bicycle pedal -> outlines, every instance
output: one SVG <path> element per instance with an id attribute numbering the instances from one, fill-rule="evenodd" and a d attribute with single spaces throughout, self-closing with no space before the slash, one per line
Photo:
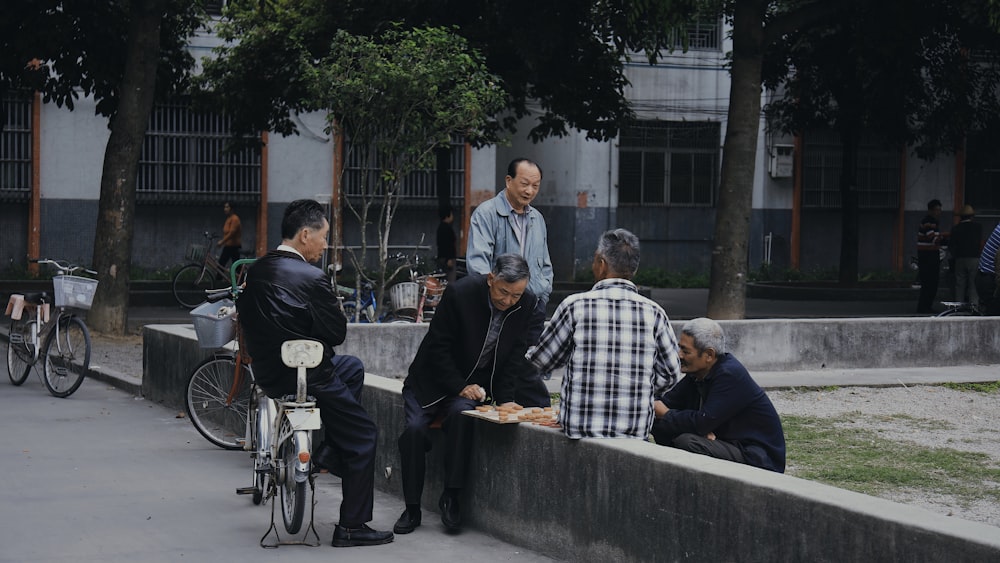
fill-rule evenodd
<path id="1" fill-rule="evenodd" d="M 241 487 L 236 489 L 236 495 L 243 495 L 254 494 L 257 489 L 251 486 L 252 487 Z"/>

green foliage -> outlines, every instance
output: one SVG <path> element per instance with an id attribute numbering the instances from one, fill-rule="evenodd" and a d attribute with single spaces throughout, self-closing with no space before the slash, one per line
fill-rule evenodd
<path id="1" fill-rule="evenodd" d="M 5 0 L 3 9 L 5 14 L 0 20 L 0 35 L 3 47 L 0 51 L 0 96 L 8 89 L 25 88 L 42 92 L 45 101 L 73 109 L 75 100 L 81 95 L 93 95 L 97 101 L 97 111 L 107 117 L 115 113 L 127 55 L 126 43 L 131 2 L 123 0 Z M 202 2 L 194 0 L 164 0 L 154 9 L 163 10 L 157 83 L 157 90 L 162 93 L 184 88 L 187 74 L 195 63 L 187 48 L 187 40 L 205 17 Z M 33 59 L 39 61 L 37 66 L 25 64 Z"/>
<path id="2" fill-rule="evenodd" d="M 985 382 L 979 383 L 975 382 L 961 383 L 955 383 L 953 382 L 945 383 L 941 386 L 958 391 L 972 391 L 987 394 L 992 394 L 1000 392 L 1000 381 L 996 381 L 992 382 Z"/>
<path id="3" fill-rule="evenodd" d="M 520 7 L 499 7 L 493 0 L 443 0 L 435 2 L 400 2 L 396 0 L 268 0 L 230 0 L 227 4 L 228 23 L 220 27 L 221 36 L 233 42 L 219 49 L 219 59 L 206 63 L 206 81 L 201 84 L 221 95 L 235 122 L 236 133 L 243 135 L 266 129 L 288 135 L 297 129 L 289 113 L 310 105 L 307 75 L 315 62 L 329 55 L 331 41 L 342 31 L 357 37 L 378 37 L 393 28 L 403 31 L 437 28 L 453 30 L 482 55 L 489 73 L 497 75 L 508 95 L 502 117 L 488 124 L 495 135 L 502 129 L 514 131 L 518 118 L 535 118 L 529 137 L 533 140 L 565 135 L 570 127 L 586 132 L 589 138 L 605 140 L 615 137 L 619 126 L 635 116 L 624 94 L 626 86 L 625 63 L 633 52 L 646 52 L 652 59 L 673 45 L 672 29 L 690 20 L 700 3 L 696 0 L 585 0 L 568 5 L 562 0 L 545 0 Z"/>
<path id="4" fill-rule="evenodd" d="M 758 270 L 749 273 L 748 280 L 752 282 L 792 282 L 799 281 L 804 282 L 835 281 L 839 279 L 839 274 L 837 268 L 819 268 L 807 270 L 802 270 L 789 268 L 781 269 L 769 267 L 763 264 Z M 901 272 L 887 271 L 872 271 L 859 274 L 858 281 L 865 282 L 911 282 L 914 277 L 912 272 L 908 271 Z"/>
<path id="5" fill-rule="evenodd" d="M 708 288 L 709 279 L 706 273 L 692 271 L 670 272 L 661 268 L 640 268 L 637 272 L 632 281 L 639 286 L 663 288 Z M 578 271 L 573 280 L 580 283 L 595 283 L 592 271 L 588 269 Z"/>
<path id="6" fill-rule="evenodd" d="M 908 443 L 886 440 L 862 427 L 845 427 L 823 418 L 794 416 L 784 416 L 782 421 L 786 436 L 788 474 L 871 495 L 902 489 L 912 491 L 955 495 L 964 500 L 971 501 L 987 496 L 1000 501 L 1000 470 L 987 454 L 959 451 L 948 448 L 930 448 Z"/>

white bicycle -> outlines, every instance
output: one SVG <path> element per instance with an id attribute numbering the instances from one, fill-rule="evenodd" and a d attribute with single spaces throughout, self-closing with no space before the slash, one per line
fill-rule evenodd
<path id="1" fill-rule="evenodd" d="M 307 483 L 311 491 L 310 505 L 314 507 L 314 478 L 311 471 L 312 431 L 321 428 L 320 413 L 314 399 L 306 395 L 306 371 L 321 364 L 324 345 L 314 340 L 293 340 L 284 342 L 281 349 L 284 364 L 297 370 L 296 394 L 276 399 L 269 398 L 260 387 L 254 385 L 247 420 L 246 436 L 244 448 L 250 451 L 254 466 L 253 486 L 237 489 L 237 494 L 252 494 L 255 503 L 272 499 L 279 495 L 285 529 L 290 535 L 300 532 L 305 512 Z M 275 510 L 272 502 L 270 527 L 260 541 L 261 547 L 275 547 L 288 544 L 319 545 L 312 510 L 306 533 L 302 541 L 282 541 L 275 525 Z M 264 542 L 273 531 L 276 541 Z M 305 541 L 311 531 L 315 541 Z"/>

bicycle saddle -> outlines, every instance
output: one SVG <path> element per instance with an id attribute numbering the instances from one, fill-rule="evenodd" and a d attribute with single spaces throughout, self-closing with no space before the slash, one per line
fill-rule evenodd
<path id="1" fill-rule="evenodd" d="M 44 291 L 40 292 L 22 293 L 23 298 L 25 302 L 30 303 L 37 305 L 41 305 L 47 303 L 51 303 L 52 301 L 50 294 L 47 292 Z"/>

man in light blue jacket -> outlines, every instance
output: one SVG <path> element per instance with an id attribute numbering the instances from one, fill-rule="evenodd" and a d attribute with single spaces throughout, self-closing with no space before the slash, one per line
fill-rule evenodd
<path id="1" fill-rule="evenodd" d="M 538 297 L 538 305 L 535 312 L 537 319 L 528 335 L 528 345 L 536 345 L 544 323 L 546 307 L 552 289 L 553 273 L 547 242 L 546 224 L 541 213 L 530 205 L 538 193 L 543 175 L 538 164 L 525 158 L 516 158 L 510 162 L 505 179 L 505 189 L 492 199 L 478 206 L 471 217 L 466 257 L 468 270 L 472 273 L 489 274 L 496 257 L 508 253 L 519 253 L 528 263 L 530 274 L 528 289 Z M 549 395 L 537 373 L 528 377 L 519 384 L 516 400 L 524 406 L 549 405 Z"/>

